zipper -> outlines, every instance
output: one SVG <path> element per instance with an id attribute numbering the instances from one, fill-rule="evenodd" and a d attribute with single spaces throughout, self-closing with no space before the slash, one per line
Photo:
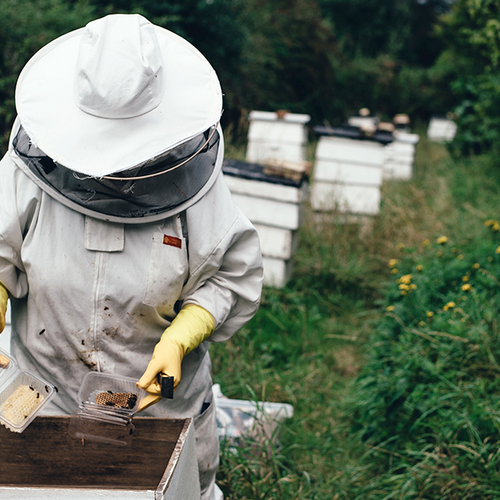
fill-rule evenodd
<path id="1" fill-rule="evenodd" d="M 91 319 L 92 323 L 93 339 L 94 350 L 93 357 L 96 364 L 96 369 L 99 373 L 101 370 L 100 362 L 98 352 L 98 337 L 99 323 L 100 297 L 102 285 L 102 278 L 104 275 L 104 268 L 107 255 L 103 252 L 97 252 L 96 261 L 95 260 L 96 266 L 94 278 L 94 283 L 93 290 L 94 288 L 93 307 L 93 316 Z"/>

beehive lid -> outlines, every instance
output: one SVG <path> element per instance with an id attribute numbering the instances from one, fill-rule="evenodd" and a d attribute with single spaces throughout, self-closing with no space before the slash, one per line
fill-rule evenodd
<path id="1" fill-rule="evenodd" d="M 223 163 L 222 169 L 224 174 L 231 176 L 258 181 L 295 187 L 301 187 L 305 179 L 298 181 L 279 176 L 264 174 L 264 165 L 253 163 L 230 159 L 226 159 Z"/>
<path id="2" fill-rule="evenodd" d="M 363 133 L 359 127 L 346 125 L 341 127 L 332 127 L 321 125 L 317 125 L 313 129 L 318 136 L 329 136 L 338 137 L 356 140 L 362 140 L 378 142 L 385 145 L 393 141 L 394 139 L 392 132 L 380 131 L 376 131 L 372 136 L 368 136 Z"/>

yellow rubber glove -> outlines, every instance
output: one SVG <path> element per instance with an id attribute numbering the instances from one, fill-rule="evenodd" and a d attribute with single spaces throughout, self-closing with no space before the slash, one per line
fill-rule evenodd
<path id="1" fill-rule="evenodd" d="M 174 377 L 174 391 L 181 381 L 181 364 L 184 356 L 198 346 L 213 333 L 215 326 L 214 320 L 211 314 L 200 306 L 191 304 L 182 309 L 162 335 L 160 340 L 155 346 L 152 357 L 145 372 L 137 383 L 137 386 L 144 389 L 150 394 L 144 398 L 138 412 L 161 400 L 161 388 L 156 376 L 160 373 Z"/>
<path id="2" fill-rule="evenodd" d="M 7 308 L 8 297 L 8 293 L 6 289 L 2 283 L 0 281 L 0 333 L 4 330 L 6 323 L 6 319 L 5 319 Z"/>

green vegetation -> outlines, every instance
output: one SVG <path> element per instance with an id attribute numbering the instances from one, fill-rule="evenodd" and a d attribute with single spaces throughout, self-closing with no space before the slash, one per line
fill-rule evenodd
<path id="1" fill-rule="evenodd" d="M 497 316 L 500 308 L 500 226 L 494 220 L 498 213 L 500 186 L 499 162 L 491 156 L 454 160 L 443 145 L 428 143 L 423 135 L 417 149 L 415 178 L 410 182 L 386 181 L 381 213 L 371 220 L 341 222 L 341 217 L 335 215 L 319 224 L 311 212 L 303 228 L 292 280 L 284 290 L 266 289 L 258 315 L 229 342 L 212 346 L 215 379 L 228 397 L 293 403 L 295 416 L 281 425 L 279 437 L 257 454 L 251 442 L 236 451 L 224 447 L 218 481 L 229 499 L 417 499 L 491 499 L 499 497 L 499 398 L 500 342 Z"/>
<path id="2" fill-rule="evenodd" d="M 152 21 L 185 37 L 202 51 L 217 71 L 225 94 L 223 126 L 241 146 L 246 137 L 248 112 L 253 109 L 272 110 L 282 109 L 311 115 L 311 126 L 323 123 L 340 124 L 363 106 L 389 120 L 397 113 L 408 113 L 414 122 L 429 119 L 431 115 L 455 111 L 460 128 L 455 147 L 460 154 L 485 152 L 494 147 L 500 137 L 498 68 L 500 48 L 499 0 L 172 0 L 166 1 L 130 0 L 6 0 L 1 3 L 0 50 L 0 126 L 3 150 L 7 145 L 7 136 L 15 116 L 14 97 L 15 83 L 20 70 L 33 54 L 54 37 L 85 25 L 89 20 L 111 13 L 141 13 Z"/>
<path id="3" fill-rule="evenodd" d="M 212 346 L 214 377 L 228 397 L 293 404 L 295 413 L 264 446 L 249 441 L 236 449 L 224 446 L 218 482 L 229 500 L 282 499 L 324 500 L 404 499 L 489 500 L 500 498 L 499 372 L 500 246 L 499 204 L 500 180 L 498 149 L 500 142 L 500 0 L 164 0 L 4 0 L 0 5 L 0 126 L 3 150 L 15 115 L 14 90 L 18 73 L 34 52 L 58 35 L 85 25 L 91 19 L 113 12 L 137 12 L 190 40 L 205 54 L 218 72 L 225 95 L 224 125 L 228 156 L 242 159 L 249 109 L 283 109 L 312 115 L 311 125 L 341 122 L 364 105 L 390 119 L 396 113 L 409 113 L 414 123 L 427 123 L 429 116 L 454 111 L 459 131 L 450 148 L 425 141 L 426 125 L 420 125 L 414 180 L 407 182 L 385 182 L 380 214 L 370 219 L 347 219 L 334 214 L 319 221 L 310 211 L 301 231 L 293 278 L 283 290 L 265 289 L 259 314 L 230 341 Z"/>

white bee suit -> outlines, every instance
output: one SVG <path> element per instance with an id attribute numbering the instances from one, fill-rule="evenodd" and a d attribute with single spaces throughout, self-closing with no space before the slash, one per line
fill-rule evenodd
<path id="1" fill-rule="evenodd" d="M 235 205 L 221 173 L 207 193 L 183 212 L 158 221 L 134 224 L 101 221 L 71 209 L 47 194 L 27 174 L 25 165 L 11 148 L 0 164 L 0 280 L 9 291 L 12 301 L 12 352 L 21 367 L 32 370 L 58 387 L 58 394 L 46 410 L 51 414 L 69 414 L 77 408 L 77 393 L 84 375 L 91 369 L 139 379 L 147 366 L 155 345 L 181 305 L 196 304 L 211 312 L 216 326 L 210 341 L 226 341 L 254 315 L 258 307 L 262 284 L 262 264 L 257 233 L 251 224 Z M 198 348 L 186 355 L 182 363 L 182 378 L 172 400 L 164 400 L 145 411 L 144 415 L 176 417 L 195 417 L 202 490 L 205 484 L 204 498 L 212 498 L 214 477 L 218 462 L 218 446 L 213 405 L 200 416 L 203 403 L 210 400 L 212 381 L 208 342 L 203 342 Z"/>

